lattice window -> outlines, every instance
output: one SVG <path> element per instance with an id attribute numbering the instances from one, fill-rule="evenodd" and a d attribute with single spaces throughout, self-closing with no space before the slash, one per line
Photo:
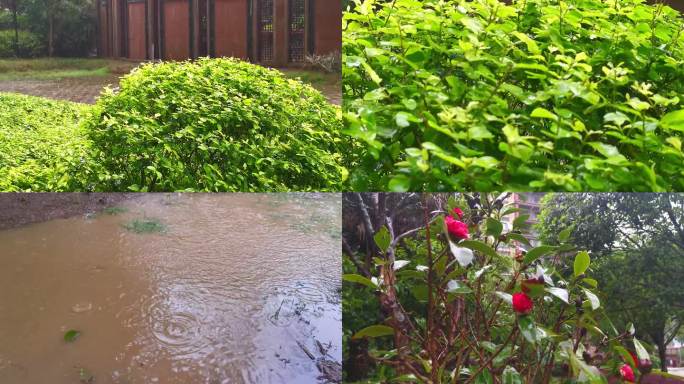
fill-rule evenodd
<path id="1" fill-rule="evenodd" d="M 303 62 L 305 54 L 305 29 L 306 25 L 305 16 L 305 0 L 289 0 L 289 21 L 288 25 L 289 39 L 288 56 L 289 62 Z"/>
<path id="2" fill-rule="evenodd" d="M 260 61 L 265 62 L 273 61 L 274 53 L 274 0 L 259 0 L 258 7 L 259 33 L 259 53 Z"/>

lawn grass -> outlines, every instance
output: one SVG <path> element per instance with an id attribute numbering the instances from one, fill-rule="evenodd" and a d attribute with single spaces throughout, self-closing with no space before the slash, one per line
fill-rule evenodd
<path id="1" fill-rule="evenodd" d="M 341 75 L 334 73 L 326 73 L 318 71 L 306 70 L 285 69 L 281 69 L 285 76 L 291 79 L 300 79 L 302 82 L 307 83 L 315 87 L 322 85 L 332 85 L 337 84 L 341 82 Z"/>
<path id="2" fill-rule="evenodd" d="M 66 78 L 99 77 L 115 74 L 126 74 L 139 63 L 126 61 L 95 58 L 40 58 L 38 59 L 4 59 L 0 60 L 0 81 L 17 80 L 56 80 Z"/>

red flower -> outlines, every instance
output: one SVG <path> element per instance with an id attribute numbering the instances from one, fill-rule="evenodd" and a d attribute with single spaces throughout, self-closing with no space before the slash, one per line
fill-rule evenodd
<path id="1" fill-rule="evenodd" d="M 526 314 L 530 313 L 533 307 L 533 302 L 528 295 L 522 292 L 512 294 L 512 304 L 514 311 L 520 314 Z"/>
<path id="2" fill-rule="evenodd" d="M 452 216 L 445 216 L 445 224 L 447 227 L 448 232 L 454 236 L 459 239 L 467 239 L 469 236 L 468 228 L 466 224 L 453 218 Z"/>
<path id="3" fill-rule="evenodd" d="M 635 378 L 634 373 L 632 369 L 629 365 L 625 364 L 620 367 L 619 372 L 623 380 L 627 381 L 628 382 L 634 382 Z"/>
<path id="4" fill-rule="evenodd" d="M 463 216 L 463 211 L 459 208 L 457 207 L 453 209 L 454 214 L 457 215 L 460 220 L 462 220 Z"/>

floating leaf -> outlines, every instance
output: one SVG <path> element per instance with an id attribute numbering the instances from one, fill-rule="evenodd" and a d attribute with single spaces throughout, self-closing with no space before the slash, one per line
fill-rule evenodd
<path id="1" fill-rule="evenodd" d="M 64 334 L 64 340 L 67 342 L 72 342 L 76 340 L 80 335 L 81 334 L 80 331 L 74 330 L 73 329 L 68 331 Z"/>

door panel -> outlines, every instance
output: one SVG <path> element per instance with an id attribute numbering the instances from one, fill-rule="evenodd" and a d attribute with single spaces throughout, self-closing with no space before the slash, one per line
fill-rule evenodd
<path id="1" fill-rule="evenodd" d="M 213 19 L 214 25 L 214 55 L 218 57 L 235 57 L 245 59 L 248 57 L 247 35 L 248 28 L 247 7 L 247 1 L 243 0 L 215 0 L 214 5 Z"/>
<path id="2" fill-rule="evenodd" d="M 128 58 L 136 60 L 142 60 L 146 59 L 146 37 L 145 18 L 146 14 L 144 2 L 128 2 L 128 9 L 127 21 L 128 29 Z"/>
<path id="3" fill-rule="evenodd" d="M 163 30 L 162 36 L 163 50 L 163 58 L 169 60 L 184 60 L 191 57 L 190 43 L 191 39 L 191 14 L 189 0 L 164 0 L 161 9 L 162 26 Z"/>

